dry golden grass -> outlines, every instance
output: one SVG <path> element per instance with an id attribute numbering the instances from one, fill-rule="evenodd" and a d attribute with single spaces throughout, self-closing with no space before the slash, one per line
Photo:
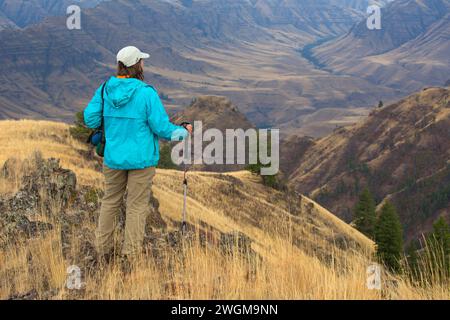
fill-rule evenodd
<path id="1" fill-rule="evenodd" d="M 41 152 L 44 158 L 57 158 L 61 160 L 62 166 L 75 172 L 80 184 L 98 186 L 102 186 L 102 174 L 95 170 L 95 163 L 86 160 L 81 156 L 80 152 L 87 150 L 87 146 L 73 139 L 70 135 L 68 130 L 69 126 L 63 123 L 44 121 L 21 120 L 19 121 L 0 121 L 0 166 L 9 158 L 16 158 L 21 161 L 28 158 L 37 150 Z M 19 179 L 12 187 L 9 181 L 8 184 L 0 179 L 0 193 L 14 192 L 18 188 Z"/>
<path id="2" fill-rule="evenodd" d="M 188 221 L 199 230 L 206 225 L 219 232 L 241 231 L 253 240 L 252 249 L 260 255 L 262 259 L 224 255 L 215 245 L 203 246 L 197 241 L 187 242 L 183 245 L 182 254 L 165 251 L 161 266 L 144 254 L 135 264 L 131 274 L 123 275 L 116 264 L 87 276 L 86 287 L 80 297 L 65 288 L 67 264 L 61 253 L 60 230 L 57 228 L 43 236 L 0 251 L 0 299 L 35 289 L 41 298 L 69 299 L 79 297 L 86 299 L 450 299 L 448 289 L 432 283 L 428 286 L 414 287 L 407 278 L 384 276 L 383 291 L 368 290 L 366 286 L 366 268 L 371 264 L 374 247 L 371 241 L 320 206 L 303 197 L 298 215 L 289 214 L 289 207 L 281 193 L 262 186 L 255 177 L 245 171 L 223 175 L 211 173 L 191 172 L 189 176 L 190 186 L 188 205 Z M 47 122 L 19 121 L 0 122 L 0 145 L 2 149 L 0 164 L 12 156 L 25 158 L 35 150 L 41 151 L 44 156 L 61 158 L 62 164 L 76 172 L 83 184 L 100 184 L 101 174 L 94 170 L 95 164 L 85 160 L 75 151 L 86 149 L 68 136 L 68 125 Z M 174 228 L 180 219 L 182 202 L 182 173 L 170 170 L 158 170 L 154 185 L 154 192 L 160 203 L 160 210 L 170 229 Z M 4 182 L 2 192 L 19 187 L 19 182 L 9 185 Z M 95 226 L 87 220 L 83 225 L 91 231 Z M 346 246 L 339 245 L 338 240 L 345 236 Z M 397 286 L 389 285 L 395 278 Z M 57 141 L 54 135 L 65 138 Z"/>

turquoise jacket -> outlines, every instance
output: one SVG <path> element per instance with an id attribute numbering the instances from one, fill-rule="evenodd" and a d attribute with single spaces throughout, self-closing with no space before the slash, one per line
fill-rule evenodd
<path id="1" fill-rule="evenodd" d="M 112 76 L 105 86 L 104 99 L 104 121 L 106 141 L 104 164 L 111 169 L 122 170 L 134 170 L 157 166 L 159 159 L 159 143 L 158 138 L 175 141 L 183 140 L 188 134 L 187 130 L 171 123 L 158 95 L 154 88 L 137 79 L 120 79 Z M 101 127 L 102 111 L 101 86 L 96 92 L 93 98 L 84 111 L 84 122 L 90 128 L 95 129 Z"/>

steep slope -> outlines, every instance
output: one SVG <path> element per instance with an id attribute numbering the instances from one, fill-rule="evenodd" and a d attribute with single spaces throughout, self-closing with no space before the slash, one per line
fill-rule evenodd
<path id="1" fill-rule="evenodd" d="M 67 32 L 64 19 L 59 19 L 59 24 L 51 25 L 44 24 L 25 30 L 5 30 L 1 32 L 2 47 L 0 51 L 0 58 L 5 68 L 14 72 L 4 72 L 0 74 L 1 92 L 0 99 L 1 103 L 0 118 L 16 118 L 20 115 L 26 115 L 30 117 L 36 117 L 40 115 L 50 119 L 73 118 L 73 112 L 88 103 L 87 93 L 92 94 L 95 87 L 103 80 L 110 69 L 98 63 L 97 58 L 111 54 L 82 32 Z"/>
<path id="2" fill-rule="evenodd" d="M 359 298 L 377 299 L 377 294 L 365 288 L 365 271 L 374 244 L 361 234 L 306 197 L 287 195 L 261 185 L 258 178 L 247 172 L 228 174 L 189 172 L 188 177 L 190 184 L 188 203 L 188 224 L 209 240 L 211 246 L 198 248 L 195 244 L 186 251 L 179 248 L 172 253 L 168 247 L 160 267 L 154 259 L 142 263 L 131 276 L 118 283 L 116 270 L 97 276 L 89 275 L 89 288 L 83 293 L 85 298 L 202 298 L 282 298 Z M 28 121 L 1 121 L 0 125 L 1 167 L 7 159 L 14 157 L 20 162 L 39 150 L 44 158 L 60 156 L 62 168 L 69 167 L 80 178 L 76 191 L 82 195 L 80 199 L 70 192 L 71 200 L 65 210 L 45 213 L 34 212 L 32 221 L 44 220 L 55 225 L 64 218 L 69 223 L 76 223 L 73 231 L 81 233 L 81 250 L 90 250 L 87 241 L 92 238 L 98 209 L 97 190 L 102 188 L 96 160 L 87 158 L 87 149 L 70 138 L 68 126 L 60 123 Z M 67 298 L 70 294 L 64 287 L 64 280 L 57 274 L 65 274 L 68 262 L 61 255 L 61 247 L 66 241 L 58 228 L 54 231 L 48 231 L 43 236 L 36 235 L 23 246 L 0 249 L 0 298 L 22 293 L 13 290 L 35 290 L 35 297 Z M 169 236 L 174 236 L 179 225 L 182 202 L 182 171 L 158 170 L 153 189 L 163 218 L 168 227 Z M 251 248 L 262 259 L 247 271 L 248 258 L 227 257 L 214 249 L 216 236 L 240 231 L 251 244 Z M 16 172 L 10 163 L 2 172 L 1 185 L 9 190 L 0 189 L 3 200 L 5 192 L 15 194 L 12 186 L 21 187 L 20 175 L 33 176 L 30 172 Z M 30 268 L 22 268 L 21 260 L 38 267 L 31 273 L 27 273 Z M 67 170 L 57 169 L 60 174 L 59 182 L 63 175 L 71 175 Z M 52 184 L 51 190 L 42 191 L 58 193 L 57 184 Z M 16 197 L 26 197 L 28 190 L 22 190 Z M 89 210 L 84 219 L 79 217 L 81 210 Z M 0 219 L 7 219 L 7 212 L 0 211 Z M 75 208 L 79 201 L 88 203 Z M 44 278 L 49 280 L 47 287 L 43 284 Z M 184 257 L 180 265 L 180 253 Z M 62 234 L 67 231 L 62 225 Z M 90 259 L 82 254 L 81 259 Z"/>
<path id="3" fill-rule="evenodd" d="M 450 90 L 442 88 L 429 88 L 388 106 L 373 111 L 365 121 L 351 127 L 338 129 L 332 134 L 315 142 L 301 157 L 299 166 L 291 176 L 291 184 L 300 192 L 310 195 L 320 203 L 348 221 L 352 219 L 351 211 L 360 192 L 367 186 L 376 197 L 377 203 L 387 198 L 392 200 L 397 207 L 408 239 L 415 237 L 428 230 L 438 215 L 449 215 L 450 192 L 449 192 L 450 174 L 448 161 L 450 153 L 449 135 L 450 121 Z"/>
<path id="4" fill-rule="evenodd" d="M 23 28 L 40 22 L 47 17 L 65 15 L 68 6 L 76 4 L 82 8 L 89 8 L 95 6 L 105 0 L 80 0 L 76 1 L 68 0 L 0 0 L 0 17 L 3 16 L 8 17 L 14 27 L 19 28 Z M 0 23 L 0 30 L 2 29 Z"/>
<path id="5" fill-rule="evenodd" d="M 446 16 L 432 24 L 423 34 L 399 47 L 385 54 L 368 59 L 369 62 L 375 65 L 373 74 L 370 76 L 370 80 L 379 83 L 384 83 L 390 86 L 395 86 L 400 81 L 406 80 L 403 85 L 409 90 L 415 90 L 422 87 L 424 83 L 437 86 L 441 85 L 448 79 L 450 60 L 449 56 L 450 48 L 450 8 Z M 385 72 L 389 68 L 390 72 Z M 391 63 L 384 63 L 387 61 Z"/>
<path id="6" fill-rule="evenodd" d="M 300 195 L 292 197 L 262 185 L 257 177 L 246 171 L 225 174 L 202 172 L 189 172 L 188 177 L 191 182 L 188 208 L 191 213 L 190 219 L 206 219 L 204 222 L 221 230 L 220 223 L 227 221 L 228 228 L 242 224 L 241 227 L 251 230 L 255 227 L 263 231 L 264 224 L 271 225 L 271 217 L 283 224 L 291 219 L 296 229 L 305 231 L 303 222 L 306 218 L 310 229 L 315 227 L 325 241 L 332 243 L 339 237 L 347 237 L 348 244 L 364 250 L 371 250 L 372 242 L 357 231 L 309 199 Z M 61 159 L 61 165 L 74 171 L 79 178 L 79 184 L 83 186 L 102 187 L 102 176 L 97 163 L 101 160 L 90 156 L 89 147 L 72 139 L 68 131 L 69 126 L 62 123 L 42 121 L 22 120 L 18 121 L 0 121 L 0 142 L 3 151 L 0 158 L 1 167 L 10 157 L 21 161 L 31 157 L 36 152 L 40 152 L 44 158 L 57 157 Z M 181 203 L 183 172 L 179 171 L 159 169 L 155 182 L 156 193 L 160 195 L 159 200 L 167 219 L 175 223 L 179 218 L 177 205 Z M 6 192 L 5 188 L 9 187 L 8 193 L 14 192 L 14 185 L 3 186 L 2 193 Z M 300 245 L 301 233 L 294 232 L 293 236 Z M 304 209 L 316 218 L 308 217 Z M 271 232 L 275 235 L 277 231 L 274 227 Z M 21 181 L 15 181 L 18 185 Z"/>
<path id="7" fill-rule="evenodd" d="M 280 169 L 285 177 L 288 177 L 300 166 L 303 156 L 310 147 L 314 146 L 315 142 L 314 138 L 306 136 L 300 136 L 292 135 L 285 138 L 280 141 Z"/>
<path id="8" fill-rule="evenodd" d="M 346 35 L 316 48 L 314 52 L 315 57 L 321 63 L 333 71 L 356 76 L 366 79 L 375 84 L 381 84 L 410 93 L 421 88 L 425 85 L 442 85 L 447 79 L 450 63 L 449 56 L 449 28 L 450 0 L 399 0 L 391 3 L 382 10 L 381 17 L 382 25 L 381 30 L 368 30 L 365 19 L 358 24 Z"/>
<path id="9" fill-rule="evenodd" d="M 325 63 L 329 64 L 348 59 L 380 54 L 397 48 L 409 41 L 414 39 L 425 32 L 436 22 L 445 17 L 450 9 L 450 4 L 448 0 L 401 0 L 393 2 L 386 7 L 382 9 L 382 25 L 381 30 L 371 30 L 367 28 L 365 19 L 356 25 L 348 34 L 332 43 L 325 45 L 319 49 L 318 59 L 330 52 L 331 59 L 331 51 L 342 53 L 334 57 L 335 61 L 331 60 L 321 59 Z"/>

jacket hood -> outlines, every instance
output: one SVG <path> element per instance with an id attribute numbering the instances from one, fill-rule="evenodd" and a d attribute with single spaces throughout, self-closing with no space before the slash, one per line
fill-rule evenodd
<path id="1" fill-rule="evenodd" d="M 116 77 L 111 77 L 108 81 L 105 90 L 105 99 L 109 101 L 112 104 L 114 108 L 120 108 L 126 105 L 133 97 L 137 90 L 145 85 L 143 82 L 137 79 L 120 79 Z"/>

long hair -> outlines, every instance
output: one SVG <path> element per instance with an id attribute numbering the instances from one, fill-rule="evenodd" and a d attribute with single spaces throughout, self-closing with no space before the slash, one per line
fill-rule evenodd
<path id="1" fill-rule="evenodd" d="M 130 67 L 126 67 L 122 62 L 119 62 L 118 65 L 117 76 L 125 76 L 131 78 L 135 78 L 144 81 L 144 71 L 141 64 L 141 60 L 139 60 L 139 62 L 134 65 Z"/>

